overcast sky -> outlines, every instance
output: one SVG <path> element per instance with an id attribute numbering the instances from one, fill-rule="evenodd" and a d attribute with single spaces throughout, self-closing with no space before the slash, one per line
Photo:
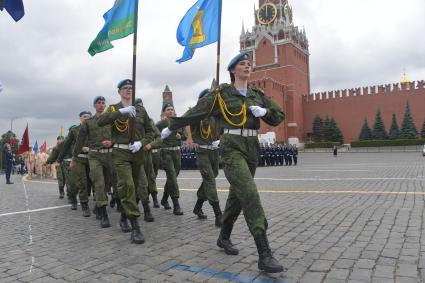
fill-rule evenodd
<path id="1" fill-rule="evenodd" d="M 91 58 L 87 52 L 88 47 L 104 24 L 102 16 L 113 4 L 115 0 L 24 0 L 26 14 L 18 24 L 4 11 L 0 13 L 0 81 L 3 85 L 3 90 L 0 94 L 0 134 L 10 129 L 10 122 L 13 118 L 13 130 L 20 140 L 27 121 L 30 128 L 30 143 L 48 141 L 49 146 L 53 144 L 61 126 L 65 128 L 78 123 L 78 112 L 87 109 L 92 110 L 93 96 L 104 95 L 109 103 L 116 103 L 119 99 L 116 89 L 117 82 L 124 78 L 131 78 L 132 46 L 132 36 L 113 42 L 114 48 Z M 396 82 L 400 80 L 404 69 L 412 80 L 425 80 L 425 0 L 289 0 L 293 9 L 295 26 L 305 27 L 310 47 L 311 92 Z M 181 114 L 196 101 L 198 92 L 209 85 L 215 74 L 215 44 L 197 50 L 193 59 L 182 64 L 174 63 L 182 54 L 183 49 L 175 40 L 176 29 L 183 15 L 197 1 L 193 0 L 141 0 L 139 8 L 139 33 L 137 87 L 137 96 L 142 97 L 148 112 L 154 120 L 158 120 L 162 101 L 162 92 L 167 84 L 172 90 L 177 113 Z M 227 62 L 238 52 L 242 21 L 250 31 L 254 22 L 254 5 L 258 7 L 258 0 L 223 0 L 222 33 L 222 59 L 221 82 L 229 81 L 226 71 Z"/>

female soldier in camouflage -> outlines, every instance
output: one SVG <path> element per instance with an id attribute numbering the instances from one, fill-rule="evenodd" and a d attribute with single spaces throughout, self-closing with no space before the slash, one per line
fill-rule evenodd
<path id="1" fill-rule="evenodd" d="M 239 251 L 231 244 L 230 237 L 234 223 L 242 210 L 249 229 L 255 240 L 259 256 L 258 268 L 270 273 L 283 272 L 283 267 L 272 255 L 266 234 L 266 230 L 268 225 L 254 180 L 254 176 L 259 156 L 259 143 L 256 131 L 260 128 L 260 118 L 269 125 L 276 126 L 281 123 L 284 118 L 284 114 L 280 107 L 276 104 L 261 91 L 254 88 L 248 88 L 248 82 L 251 72 L 250 56 L 246 53 L 241 53 L 232 60 L 228 67 L 232 84 L 221 84 L 212 95 L 208 95 L 198 101 L 197 105 L 193 107 L 181 117 L 172 118 L 169 126 L 161 131 L 162 138 L 166 138 L 172 131 L 210 116 L 214 117 L 222 132 L 220 143 L 225 175 L 230 184 L 229 194 L 223 216 L 221 231 L 216 244 L 228 254 L 236 255 Z"/>

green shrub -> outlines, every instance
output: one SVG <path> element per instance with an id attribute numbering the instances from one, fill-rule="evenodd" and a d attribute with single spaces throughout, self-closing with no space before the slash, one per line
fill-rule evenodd
<path id="1" fill-rule="evenodd" d="M 417 145 L 421 145 L 425 144 L 425 139 L 400 139 L 396 140 L 373 140 L 357 141 L 351 142 L 351 147 L 374 147 L 393 146 L 406 146 Z"/>
<path id="2" fill-rule="evenodd" d="M 338 146 L 342 144 L 339 142 L 314 142 L 312 143 L 307 143 L 303 146 L 307 149 L 310 148 L 331 148 L 335 145 Z"/>

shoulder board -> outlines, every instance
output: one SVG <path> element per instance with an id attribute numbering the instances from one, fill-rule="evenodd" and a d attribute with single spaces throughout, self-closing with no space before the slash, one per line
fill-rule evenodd
<path id="1" fill-rule="evenodd" d="M 231 84 L 225 83 L 223 83 L 219 85 L 218 88 L 219 90 L 223 90 L 228 88 L 231 87 Z"/>
<path id="2" fill-rule="evenodd" d="M 73 125 L 69 127 L 69 131 L 70 130 L 74 128 L 78 126 L 77 125 Z"/>
<path id="3" fill-rule="evenodd" d="M 263 90 L 262 90 L 258 88 L 253 87 L 253 88 L 250 89 L 253 90 L 255 92 L 264 96 L 265 95 Z"/>

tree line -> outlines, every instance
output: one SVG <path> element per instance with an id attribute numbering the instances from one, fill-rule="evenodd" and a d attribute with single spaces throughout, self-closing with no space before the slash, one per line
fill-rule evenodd
<path id="1" fill-rule="evenodd" d="M 372 129 L 369 127 L 368 122 L 366 117 L 365 119 L 359 135 L 359 141 L 370 140 L 383 140 L 412 139 L 416 139 L 418 135 L 418 132 L 412 117 L 409 104 L 407 101 L 404 115 L 400 129 L 397 122 L 396 114 L 394 112 L 392 115 L 392 120 L 390 128 L 388 132 L 386 130 L 385 125 L 382 119 L 380 110 L 378 107 L 377 111 Z M 425 138 L 425 120 L 424 120 L 420 134 L 421 138 Z"/>

